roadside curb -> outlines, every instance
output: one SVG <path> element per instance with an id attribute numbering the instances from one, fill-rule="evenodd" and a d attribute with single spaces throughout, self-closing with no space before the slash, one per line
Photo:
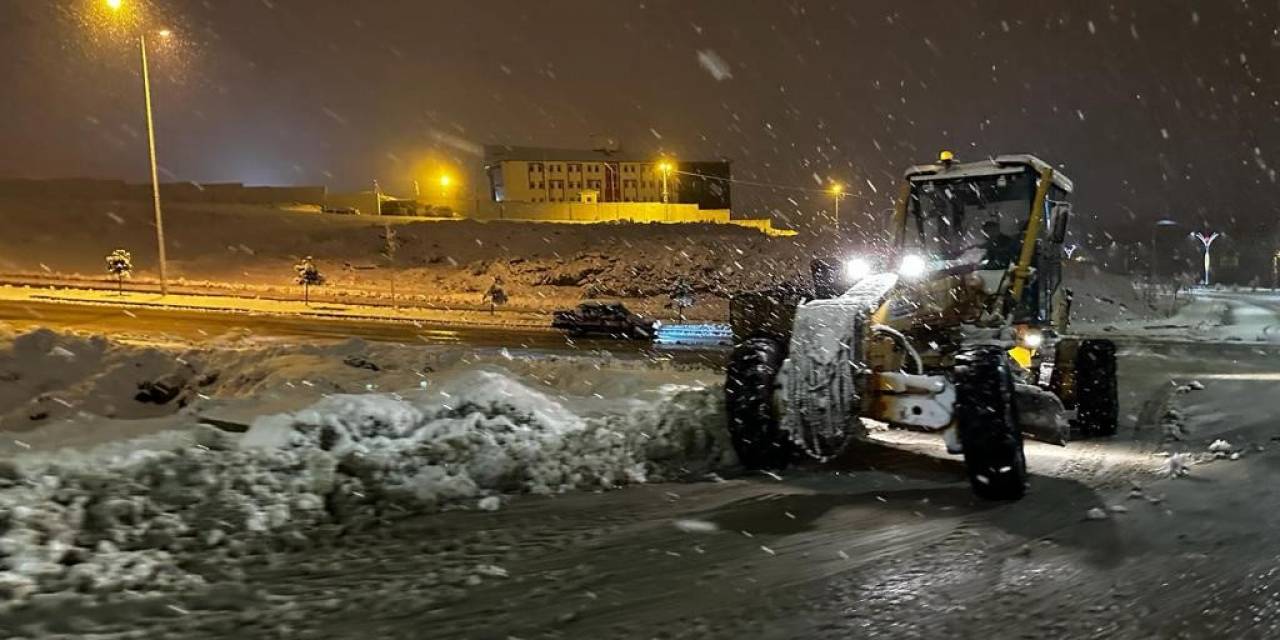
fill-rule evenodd
<path id="1" fill-rule="evenodd" d="M 228 306 L 207 306 L 126 300 L 113 301 L 43 294 L 34 294 L 27 297 L 31 300 L 59 304 L 99 306 L 113 308 L 140 308 L 230 314 L 242 314 L 254 316 L 319 318 L 323 319 L 373 321 L 441 327 L 455 327 L 459 326 L 501 329 L 506 328 L 519 328 L 525 330 L 541 330 L 551 332 L 549 317 L 546 323 L 516 320 L 503 322 L 484 322 L 462 319 L 430 319 L 399 315 L 359 313 L 337 313 L 320 310 L 295 312 L 291 311 L 270 311 Z"/>

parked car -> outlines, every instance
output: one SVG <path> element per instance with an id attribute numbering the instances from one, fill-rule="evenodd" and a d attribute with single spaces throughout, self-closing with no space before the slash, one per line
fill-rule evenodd
<path id="1" fill-rule="evenodd" d="M 631 312 L 621 303 L 588 302 L 580 304 L 575 309 L 556 311 L 553 316 L 552 327 L 566 332 L 574 336 L 596 335 L 617 338 L 650 340 L 655 337 L 660 323 Z"/>
<path id="2" fill-rule="evenodd" d="M 361 215 L 361 211 L 354 207 L 338 207 L 334 208 L 327 208 L 323 209 L 324 213 L 343 215 Z"/>

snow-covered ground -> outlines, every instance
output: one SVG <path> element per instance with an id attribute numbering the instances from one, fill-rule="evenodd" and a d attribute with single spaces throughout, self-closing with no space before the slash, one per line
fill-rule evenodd
<path id="1" fill-rule="evenodd" d="M 1184 294 L 1188 303 L 1181 306 L 1171 316 L 1163 318 L 1124 318 L 1102 324 L 1088 325 L 1091 331 L 1101 331 L 1125 338 L 1219 342 L 1270 343 L 1280 342 L 1280 295 L 1264 292 L 1225 292 L 1198 288 Z"/>
<path id="2" fill-rule="evenodd" d="M 430 627 L 438 637 L 609 637 L 611 625 L 662 624 L 676 637 L 779 637 L 855 635 L 869 620 L 896 629 L 964 635 L 1010 628 L 1020 611 L 1032 610 L 1068 638 L 1103 621 L 1141 638 L 1131 601 L 1170 616 L 1164 605 L 1140 594 L 1183 592 L 1155 567 L 1177 560 L 1221 578 L 1240 565 L 1224 557 L 1211 566 L 1187 554 L 1178 534 L 1203 543 L 1251 531 L 1250 519 L 1230 515 L 1243 475 L 1268 469 L 1270 405 L 1256 399 L 1274 369 L 1253 344 L 1131 343 L 1121 351 L 1123 434 L 1114 440 L 1028 447 L 1034 492 L 1015 506 L 974 502 L 960 467 L 933 438 L 881 433 L 840 461 L 772 476 L 740 476 L 724 436 L 719 369 L 701 365 L 473 348 L 344 343 L 299 345 L 244 337 L 146 346 L 42 331 L 6 337 L 0 348 L 0 376 L 12 391 L 0 398 L 0 622 L 28 637 L 175 633 L 183 637 L 391 635 Z M 1212 320 L 1222 302 L 1268 308 L 1269 298 L 1204 296 L 1181 314 Z M 1053 607 L 1036 604 L 1047 588 Z M 1250 326 L 1270 326 L 1260 312 Z"/>
<path id="3" fill-rule="evenodd" d="M 318 526 L 351 526 L 393 516 L 452 508 L 495 510 L 512 494 L 555 494 L 570 490 L 605 490 L 649 481 L 701 476 L 734 465 L 725 436 L 717 374 L 706 370 L 581 358 L 519 359 L 503 351 L 476 358 L 461 350 L 373 349 L 357 343 L 300 350 L 268 349 L 176 351 L 125 347 L 99 338 L 84 339 L 39 332 L 16 337 L 0 354 L 0 371 L 13 381 L 0 401 L 9 449 L 23 452 L 0 463 L 0 590 L 11 609 L 54 594 L 116 605 L 147 592 L 198 590 L 203 579 L 182 569 L 185 558 L 243 553 L 247 545 L 305 547 Z M 159 432 L 83 446 L 79 451 L 57 450 L 57 434 L 73 429 L 106 431 L 145 419 Z M 293 411 L 257 416 L 243 435 L 200 423 L 204 415 L 227 427 L 229 414 L 262 413 L 267 405 L 300 404 L 313 402 Z M 344 393 L 366 379 L 362 393 Z"/>

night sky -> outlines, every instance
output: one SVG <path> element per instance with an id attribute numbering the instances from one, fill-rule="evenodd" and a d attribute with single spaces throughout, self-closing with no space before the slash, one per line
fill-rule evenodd
<path id="1" fill-rule="evenodd" d="M 1099 2 L 974 1 L 572 0 L 397 1 L 393 0 L 152 0 L 153 25 L 173 27 L 179 41 L 152 54 L 162 179 L 365 188 L 374 177 L 392 191 L 406 192 L 413 178 L 427 179 L 442 164 L 476 168 L 479 144 L 496 143 L 586 147 L 593 133 L 613 135 L 634 153 L 666 151 L 686 159 L 726 156 L 740 179 L 815 189 L 835 178 L 862 194 L 841 207 L 867 214 L 888 207 L 895 177 L 905 165 L 931 160 L 941 148 L 953 148 L 962 159 L 1028 151 L 1060 165 L 1078 184 L 1077 209 L 1097 217 L 1118 236 L 1141 237 L 1158 216 L 1245 233 L 1275 219 L 1280 60 L 1279 4 L 1236 0 Z M 0 176 L 86 176 L 146 179 L 145 135 L 136 52 L 100 25 L 90 0 L 0 0 Z M 734 203 L 744 210 L 803 216 L 826 203 L 814 193 L 739 186 Z"/>

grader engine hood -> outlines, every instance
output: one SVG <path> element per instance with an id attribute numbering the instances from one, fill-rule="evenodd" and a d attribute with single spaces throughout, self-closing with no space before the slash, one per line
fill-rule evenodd
<path id="1" fill-rule="evenodd" d="M 1003 271 L 971 271 L 960 273 L 942 271 L 918 280 L 903 280 L 888 294 L 881 323 L 902 331 L 924 326 L 940 330 L 968 324 L 979 324 L 985 313 L 991 309 L 991 302 L 999 293 L 1002 287 Z"/>

